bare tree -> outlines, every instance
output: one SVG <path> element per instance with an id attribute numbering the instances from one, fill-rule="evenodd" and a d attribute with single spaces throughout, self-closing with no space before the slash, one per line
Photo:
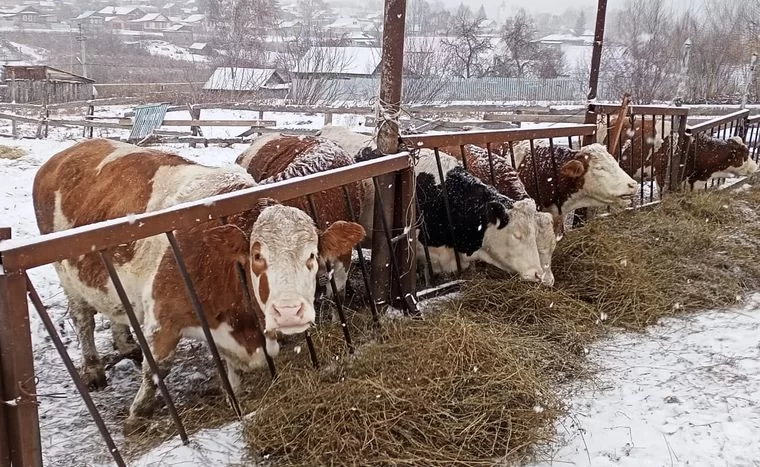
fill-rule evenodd
<path id="1" fill-rule="evenodd" d="M 444 78 L 448 73 L 450 60 L 440 41 L 437 37 L 408 37 L 405 44 L 404 62 L 405 80 L 404 78 L 403 98 L 404 102 L 422 104 L 431 103 L 439 99 L 448 81 Z"/>
<path id="2" fill-rule="evenodd" d="M 480 32 L 486 19 L 473 14 L 469 7 L 460 5 L 452 20 L 447 36 L 442 42 L 452 55 L 454 71 L 459 77 L 468 78 L 484 75 L 487 67 L 483 65 L 482 56 L 492 48 L 490 37 L 481 37 Z"/>
<path id="3" fill-rule="evenodd" d="M 522 78 L 532 76 L 539 78 L 556 78 L 564 73 L 564 55 L 561 49 L 540 44 L 536 40 L 537 31 L 533 20 L 524 9 L 520 9 L 514 16 L 507 19 L 502 29 L 502 43 L 504 48 L 503 52 L 498 59 L 495 74 L 502 76 Z"/>
<path id="4" fill-rule="evenodd" d="M 674 24 L 672 17 L 663 0 L 627 0 L 625 6 L 613 22 L 617 36 L 612 39 L 605 53 L 604 61 L 605 75 L 617 93 L 630 92 L 634 101 L 638 103 L 649 103 L 656 99 L 669 99 L 674 91 L 673 76 L 678 63 L 674 58 L 678 52 L 672 49 L 670 33 Z"/>
<path id="5" fill-rule="evenodd" d="M 215 45 L 224 51 L 222 61 L 225 66 L 233 68 L 241 67 L 258 58 L 264 49 L 264 42 L 268 32 L 274 29 L 279 11 L 275 0 L 208 0 L 207 5 L 208 17 Z"/>

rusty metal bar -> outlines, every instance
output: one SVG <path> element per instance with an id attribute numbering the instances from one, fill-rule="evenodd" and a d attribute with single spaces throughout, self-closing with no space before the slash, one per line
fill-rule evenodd
<path id="1" fill-rule="evenodd" d="M 189 441 L 183 424 L 177 412 L 172 398 L 165 384 L 164 378 L 150 348 L 142 330 L 141 325 L 137 318 L 121 281 L 110 257 L 110 253 L 101 249 L 99 254 L 119 297 L 125 312 L 128 318 L 144 357 L 153 373 L 154 382 L 157 384 L 176 427 L 183 444 L 187 445 Z"/>
<path id="2" fill-rule="evenodd" d="M 388 255 L 390 263 L 384 267 L 387 269 L 390 265 L 390 276 L 396 281 L 396 285 L 400 291 L 401 289 L 400 270 L 396 260 L 396 256 L 393 251 L 392 236 L 390 222 L 386 222 L 385 216 L 381 217 L 383 232 L 386 240 Z M 386 202 L 380 193 L 378 179 L 374 177 L 373 181 L 375 188 L 376 201 L 380 206 L 381 210 L 385 210 Z M 408 307 L 407 303 L 403 303 L 409 313 L 413 313 L 415 310 Z M 390 288 L 388 290 L 390 293 Z"/>
<path id="3" fill-rule="evenodd" d="M 427 270 L 427 274 L 425 274 L 425 280 L 426 286 L 430 286 L 430 282 L 435 275 L 433 269 L 428 245 L 423 242 L 422 245 L 425 258 L 425 266 Z M 415 202 L 417 217 L 417 221 L 420 226 L 421 232 L 424 238 L 429 238 L 426 225 L 419 205 L 419 201 L 415 194 Z"/>
<path id="4" fill-rule="evenodd" d="M 685 107 L 662 106 L 654 105 L 630 105 L 629 108 L 631 113 L 637 114 L 664 115 L 668 116 L 672 115 L 676 116 L 683 115 L 688 115 L 689 109 Z M 616 104 L 594 104 L 594 109 L 597 113 L 604 114 L 611 114 L 615 113 L 620 109 L 620 105 Z"/>
<path id="5" fill-rule="evenodd" d="M 266 347 L 266 336 L 257 315 L 256 310 L 259 306 L 254 301 L 249 284 L 247 279 L 247 275 L 242 264 L 236 262 L 236 267 L 243 291 L 244 297 L 244 304 L 247 313 L 251 316 L 258 333 L 262 339 L 263 344 L 262 348 L 272 379 L 276 378 L 276 368 L 273 359 L 268 353 Z"/>
<path id="6" fill-rule="evenodd" d="M 373 321 L 373 325 L 376 330 L 380 328 L 379 313 L 372 293 L 372 289 L 370 283 L 370 277 L 363 251 L 361 244 L 357 244 L 355 248 L 359 262 L 360 267 L 366 292 L 369 298 L 369 305 Z M 344 185 L 342 188 L 347 209 L 353 222 L 357 222 L 358 220 L 355 211 L 351 202 L 347 187 Z"/>
<path id="7" fill-rule="evenodd" d="M 10 467 L 11 463 L 10 451 L 9 450 L 11 441 L 9 432 L 7 426 L 5 404 L 0 403 L 0 467 Z M 0 401 L 11 400 L 10 396 L 6 396 L 3 386 L 3 375 L 2 358 L 0 358 Z M 0 241 L 10 239 L 11 237 L 11 228 L 7 227 L 0 227 Z M 0 255 L 0 265 L 2 265 L 2 258 Z"/>
<path id="8" fill-rule="evenodd" d="M 391 272 L 388 267 L 393 256 L 392 248 L 388 246 L 378 233 L 383 232 L 383 226 L 392 222 L 393 206 L 395 199 L 393 186 L 395 179 L 394 174 L 385 174 L 378 177 L 373 177 L 373 182 L 375 189 L 373 220 L 372 254 L 371 261 L 371 279 L 373 294 L 378 310 L 381 305 L 386 305 L 390 303 L 391 287 Z M 382 202 L 383 198 L 387 202 Z"/>
<path id="9" fill-rule="evenodd" d="M 488 159 L 491 184 L 492 186 L 496 186 L 496 180 L 494 167 L 493 162 L 493 158 L 491 142 L 487 142 L 489 143 L 486 143 Z"/>
<path id="10" fill-rule="evenodd" d="M 328 275 L 335 303 L 341 324 L 342 330 L 349 354 L 354 354 L 354 349 L 344 311 L 342 299 L 339 295 L 333 272 L 334 272 L 334 266 L 325 258 L 325 268 Z M 319 226 L 320 222 L 312 194 L 307 196 L 310 209 L 312 212 L 312 217 L 316 225 Z M 347 274 L 350 266 L 346 268 Z"/>
<path id="11" fill-rule="evenodd" d="M 396 264 L 400 265 L 399 276 L 399 293 L 411 314 L 418 314 L 416 300 L 410 301 L 409 296 L 416 297 L 416 234 L 415 230 L 416 212 L 415 174 L 412 168 L 402 171 L 397 176 L 398 180 L 397 189 L 399 201 L 396 205 L 396 227 L 404 229 L 402 235 L 406 235 L 407 241 L 399 244 L 396 248 Z"/>
<path id="12" fill-rule="evenodd" d="M 707 131 L 733 121 L 749 117 L 750 111 L 745 109 L 738 111 L 713 119 L 689 127 L 685 130 L 689 134 L 694 134 Z"/>
<path id="13" fill-rule="evenodd" d="M 25 273 L 25 278 L 28 296 L 43 323 L 46 330 L 61 358 L 90 415 L 95 423 L 115 463 L 120 467 L 125 467 L 126 465 L 103 420 L 98 409 L 93 400 L 87 388 L 84 384 L 62 341 L 56 329 L 55 325 L 48 314 L 47 310 L 28 276 Z"/>
<path id="14" fill-rule="evenodd" d="M 469 172 L 468 164 L 467 163 L 466 156 L 465 151 L 466 153 L 465 145 L 463 144 L 458 147 L 460 147 L 461 159 L 464 169 Z"/>
<path id="15" fill-rule="evenodd" d="M 404 140 L 412 147 L 433 149 L 437 147 L 456 146 L 467 144 L 483 145 L 492 142 L 513 142 L 531 139 L 539 139 L 551 137 L 566 137 L 592 135 L 596 132 L 596 124 L 582 124 L 569 126 L 528 129 L 486 130 L 475 132 L 454 132 L 443 134 L 425 134 L 404 136 Z"/>
<path id="16" fill-rule="evenodd" d="M 587 101 L 587 111 L 585 115 L 584 122 L 588 124 L 593 124 L 596 130 L 596 110 L 594 104 L 598 94 L 598 86 L 603 46 L 606 20 L 607 0 L 598 0 L 595 28 L 595 33 L 592 53 Z M 593 143 L 593 135 L 586 135 L 582 144 L 585 146 Z"/>
<path id="17" fill-rule="evenodd" d="M 26 294 L 26 282 L 23 273 L 9 274 L 3 269 L 4 265 L 0 269 L 0 369 L 0 388 L 4 401 L 13 401 L 12 405 L 4 407 L 6 438 L 0 439 L 6 446 L 7 456 L 12 466 L 42 466 L 42 456 L 37 405 L 33 352 Z M 5 262 L 5 256 L 0 256 L 0 263 Z M 3 230 L 3 236 L 8 236 L 8 230 Z"/>
<path id="18" fill-rule="evenodd" d="M 170 244 L 178 270 L 192 303 L 192 307 L 201 326 L 209 349 L 222 381 L 222 386 L 226 392 L 233 410 L 239 419 L 243 414 L 233 389 L 229 381 L 228 374 L 222 361 L 216 344 L 212 334 L 201 303 L 191 279 L 188 271 L 179 245 L 173 232 L 166 232 L 166 236 Z"/>
<path id="19" fill-rule="evenodd" d="M 442 192 L 447 218 L 448 229 L 452 240 L 456 238 L 453 226 L 453 222 L 447 189 L 446 190 L 445 180 L 438 148 L 436 147 L 434 151 Z M 460 258 L 458 252 L 454 248 L 455 261 L 458 275 L 461 276 L 463 271 Z"/>
<path id="20" fill-rule="evenodd" d="M 320 367 L 318 358 L 312 338 L 310 330 L 305 330 L 304 334 L 307 345 L 312 363 L 314 368 L 317 369 Z"/>
<path id="21" fill-rule="evenodd" d="M 109 248 L 144 238 L 194 226 L 200 223 L 248 210 L 261 198 L 272 198 L 284 201 L 337 187 L 345 184 L 411 167 L 408 153 L 400 153 L 345 167 L 284 181 L 237 191 L 175 206 L 167 209 L 138 215 L 131 219 L 124 218 L 92 224 L 41 236 L 33 240 L 21 241 L 13 240 L 0 244 L 0 248 L 7 271 L 14 272 L 39 266 Z"/>

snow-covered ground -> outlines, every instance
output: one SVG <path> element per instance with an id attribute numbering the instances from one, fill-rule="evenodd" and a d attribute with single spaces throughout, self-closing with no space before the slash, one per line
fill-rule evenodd
<path id="1" fill-rule="evenodd" d="M 663 466 L 667 465 L 742 466 L 756 465 L 760 457 L 760 408 L 760 293 L 749 298 L 743 308 L 731 311 L 710 312 L 683 319 L 667 319 L 644 334 L 618 334 L 589 348 L 589 358 L 600 370 L 595 381 L 581 383 L 569 391 L 570 415 L 557 424 L 559 438 L 544 462 L 537 463 L 536 467 L 563 465 L 594 466 Z"/>
<path id="2" fill-rule="evenodd" d="M 185 48 L 160 40 L 146 40 L 144 41 L 138 41 L 139 45 L 149 52 L 151 55 L 167 57 L 176 60 L 185 61 L 195 63 L 205 63 L 209 61 L 208 57 L 200 55 L 192 54 L 189 49 Z"/>

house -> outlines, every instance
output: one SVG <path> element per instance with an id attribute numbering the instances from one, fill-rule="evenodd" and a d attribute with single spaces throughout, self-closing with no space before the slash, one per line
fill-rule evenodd
<path id="1" fill-rule="evenodd" d="M 284 76 L 275 69 L 246 68 L 234 67 L 217 67 L 212 75 L 204 85 L 203 90 L 213 94 L 217 97 L 237 98 L 245 96 L 262 98 L 284 98 L 290 86 Z"/>
<path id="2" fill-rule="evenodd" d="M 182 14 L 182 2 L 173 2 L 171 3 L 167 3 L 160 7 L 160 12 L 165 15 L 170 16 L 174 16 Z"/>
<path id="3" fill-rule="evenodd" d="M 305 54 L 299 62 L 294 72 L 297 78 L 301 79 L 315 77 L 346 79 L 354 77 L 372 77 L 378 75 L 380 67 L 382 52 L 381 48 L 375 47 L 312 47 Z"/>
<path id="4" fill-rule="evenodd" d="M 167 41 L 176 45 L 185 46 L 193 44 L 194 37 L 193 30 L 189 26 L 182 24 L 175 24 L 164 30 L 163 33 L 164 37 Z"/>
<path id="5" fill-rule="evenodd" d="M 46 103 L 60 103 L 92 99 L 94 90 L 94 80 L 44 65 L 32 66 L 17 66 L 5 65 L 3 69 L 3 79 L 5 86 L 4 101 L 8 102 L 41 104 Z"/>
<path id="6" fill-rule="evenodd" d="M 96 11 L 92 10 L 90 11 L 86 11 L 82 13 L 78 16 L 72 20 L 73 24 L 81 27 L 86 30 L 99 30 L 105 28 L 105 16 L 98 14 Z"/>
<path id="7" fill-rule="evenodd" d="M 125 21 L 135 20 L 145 16 L 147 12 L 142 9 L 135 7 L 120 7 L 108 6 L 96 12 L 106 18 L 111 17 L 119 18 Z"/>
<path id="8" fill-rule="evenodd" d="M 181 23 L 187 25 L 193 30 L 194 34 L 205 34 L 206 30 L 206 20 L 205 15 L 201 14 L 192 14 L 181 20 Z"/>
<path id="9" fill-rule="evenodd" d="M 169 27 L 170 23 L 169 19 L 165 16 L 159 13 L 149 13 L 139 18 L 129 21 L 129 28 L 133 30 L 160 31 Z"/>
<path id="10" fill-rule="evenodd" d="M 43 15 L 39 9 L 28 5 L 26 6 L 19 6 L 8 9 L 0 10 L 0 17 L 5 25 L 12 24 L 19 28 L 25 28 L 38 27 L 45 24 L 45 15 Z"/>
<path id="11" fill-rule="evenodd" d="M 191 54 L 198 55 L 209 56 L 212 54 L 213 50 L 210 44 L 206 43 L 194 43 L 189 46 L 189 50 Z"/>

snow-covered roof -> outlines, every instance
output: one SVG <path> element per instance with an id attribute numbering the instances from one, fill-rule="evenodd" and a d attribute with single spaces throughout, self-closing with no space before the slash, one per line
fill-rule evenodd
<path id="1" fill-rule="evenodd" d="M 206 15 L 200 14 L 193 14 L 184 19 L 183 22 L 188 23 L 194 23 L 199 22 L 204 20 L 205 16 Z"/>
<path id="2" fill-rule="evenodd" d="M 142 11 L 135 7 L 118 7 L 108 6 L 97 12 L 104 15 L 123 16 L 128 15 L 136 11 Z"/>
<path id="3" fill-rule="evenodd" d="M 380 64 L 382 49 L 371 47 L 311 47 L 299 62 L 295 72 L 300 73 L 341 74 L 360 75 L 370 75 L 374 73 Z"/>
<path id="4" fill-rule="evenodd" d="M 537 42 L 548 43 L 581 42 L 579 41 L 588 42 L 593 42 L 593 35 L 589 36 L 584 35 L 578 36 L 570 33 L 564 34 L 560 33 L 558 34 L 551 34 L 537 39 Z"/>
<path id="5" fill-rule="evenodd" d="M 175 32 L 180 31 L 184 28 L 186 28 L 190 30 L 185 24 L 175 24 L 164 30 L 167 32 Z"/>
<path id="6" fill-rule="evenodd" d="M 189 49 L 194 50 L 202 50 L 206 48 L 208 44 L 206 43 L 194 43 L 189 46 Z"/>
<path id="7" fill-rule="evenodd" d="M 96 14 L 96 11 L 85 11 L 75 18 L 73 19 L 77 20 L 86 19 Z"/>
<path id="8" fill-rule="evenodd" d="M 169 22 L 168 18 L 163 15 L 159 13 L 148 13 L 142 17 L 131 21 L 134 23 L 138 23 L 155 21 L 164 22 Z"/>
<path id="9" fill-rule="evenodd" d="M 204 90 L 239 91 L 255 91 L 261 88 L 275 73 L 275 69 L 243 68 L 218 67 L 203 87 Z"/>

